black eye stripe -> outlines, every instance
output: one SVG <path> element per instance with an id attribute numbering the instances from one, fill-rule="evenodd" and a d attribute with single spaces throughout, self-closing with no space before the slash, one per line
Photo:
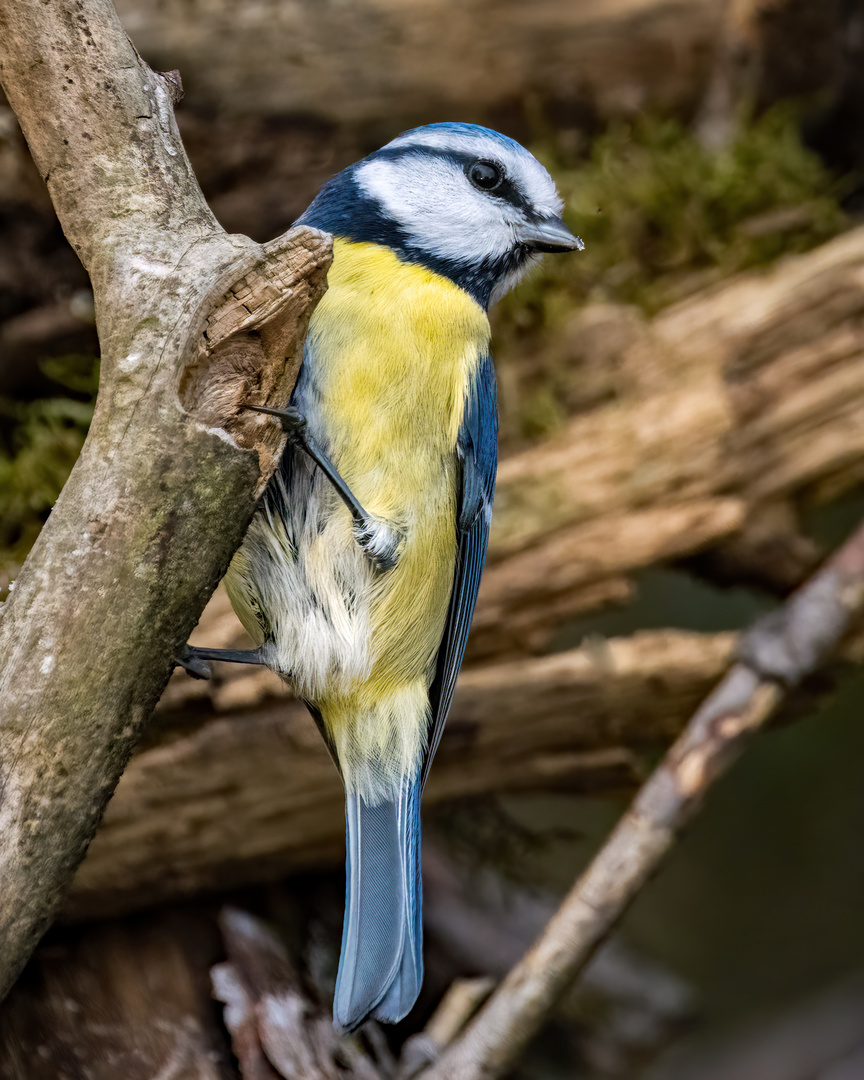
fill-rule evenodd
<path id="1" fill-rule="evenodd" d="M 459 150 L 410 144 L 402 147 L 378 151 L 370 157 L 380 160 L 398 160 L 415 156 L 419 158 L 437 157 L 461 166 L 470 183 L 468 173 L 471 166 L 480 162 L 492 165 L 501 170 L 503 177 L 502 182 L 493 190 L 478 189 L 484 193 L 508 202 L 528 216 L 533 212 L 532 204 L 508 175 L 505 166 L 497 159 L 481 157 L 474 154 Z"/>
<path id="2" fill-rule="evenodd" d="M 504 178 L 499 186 L 493 191 L 486 191 L 482 193 L 506 201 L 530 217 L 535 212 L 528 199 L 507 174 L 503 164 L 497 159 L 479 157 L 476 153 L 470 153 L 460 150 L 432 147 L 415 144 L 407 144 L 399 147 L 380 150 L 369 156 L 375 160 L 391 160 L 395 161 L 413 157 L 422 158 L 437 157 L 461 166 L 467 177 L 469 167 L 478 162 L 488 162 L 500 168 L 504 174 Z"/>

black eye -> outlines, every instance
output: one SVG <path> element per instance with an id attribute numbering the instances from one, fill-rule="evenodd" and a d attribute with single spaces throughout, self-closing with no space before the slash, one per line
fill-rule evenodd
<path id="1" fill-rule="evenodd" d="M 500 166 L 488 161 L 478 161 L 471 164 L 466 170 L 470 182 L 477 188 L 483 191 L 493 191 L 500 186 L 504 178 L 504 172 Z"/>

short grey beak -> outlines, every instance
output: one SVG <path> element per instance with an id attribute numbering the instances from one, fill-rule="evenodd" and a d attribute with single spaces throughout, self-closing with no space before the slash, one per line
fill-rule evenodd
<path id="1" fill-rule="evenodd" d="M 554 217 L 519 225 L 516 230 L 518 241 L 530 247 L 535 251 L 552 253 L 579 250 L 583 250 L 584 244 L 580 238 L 572 234 L 561 219 Z"/>

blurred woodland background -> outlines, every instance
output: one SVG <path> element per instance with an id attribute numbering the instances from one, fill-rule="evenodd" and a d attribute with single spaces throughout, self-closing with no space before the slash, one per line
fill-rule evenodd
<path id="1" fill-rule="evenodd" d="M 223 226 L 263 242 L 286 229 L 328 176 L 410 126 L 449 118 L 489 124 L 525 142 L 556 177 L 585 252 L 540 269 L 492 314 L 503 450 L 491 549 L 465 670 L 424 803 L 428 978 L 419 1007 L 391 1036 L 394 1048 L 422 1027 L 453 978 L 500 977 L 531 941 L 664 748 L 728 665 L 738 632 L 800 585 L 864 512 L 864 1 L 853 0 L 471 0 L 118 0 L 124 26 L 152 68 L 181 70 L 186 96 L 176 118 L 203 191 Z M 210 684 L 175 675 L 78 874 L 63 922 L 46 939 L 0 1013 L 0 1076 L 5 1080 L 200 1080 L 289 1076 L 233 1047 L 210 989 L 210 968 L 229 957 L 256 993 L 274 972 L 248 953 L 251 914 L 279 933 L 307 990 L 328 1005 L 341 935 L 342 790 L 312 721 L 270 673 L 221 666 Z M 706 810 L 519 1066 L 518 1076 L 682 1080 L 850 1080 L 864 1076 L 864 680 L 857 645 L 793 697 L 781 721 L 713 795 Z M 82 447 L 98 383 L 98 346 L 89 280 L 63 237 L 10 109 L 0 106 L 0 582 L 5 595 Z M 242 632 L 219 590 L 192 642 L 242 647 Z"/>

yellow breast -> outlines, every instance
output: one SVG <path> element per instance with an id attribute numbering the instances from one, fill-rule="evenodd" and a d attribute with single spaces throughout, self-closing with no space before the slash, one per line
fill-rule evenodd
<path id="1" fill-rule="evenodd" d="M 402 262 L 389 248 L 367 243 L 358 244 L 336 239 L 327 292 L 313 315 L 308 338 L 314 358 L 315 381 L 335 444 L 341 440 L 350 450 L 351 463 L 362 473 L 395 450 L 411 452 L 421 439 L 431 440 L 426 452 L 451 451 L 456 443 L 468 381 L 489 344 L 489 325 L 485 312 L 468 294 L 444 277 L 422 267 Z"/>
<path id="2" fill-rule="evenodd" d="M 378 579 L 371 614 L 373 666 L 370 678 L 345 700 L 320 703 L 329 727 L 337 728 L 391 696 L 424 690 L 443 632 L 456 558 L 456 444 L 469 382 L 490 342 L 486 313 L 470 296 L 447 279 L 419 266 L 406 264 L 386 247 L 337 240 L 327 290 L 310 323 L 307 377 L 336 466 L 366 509 L 403 528 L 406 539 L 398 566 Z"/>

